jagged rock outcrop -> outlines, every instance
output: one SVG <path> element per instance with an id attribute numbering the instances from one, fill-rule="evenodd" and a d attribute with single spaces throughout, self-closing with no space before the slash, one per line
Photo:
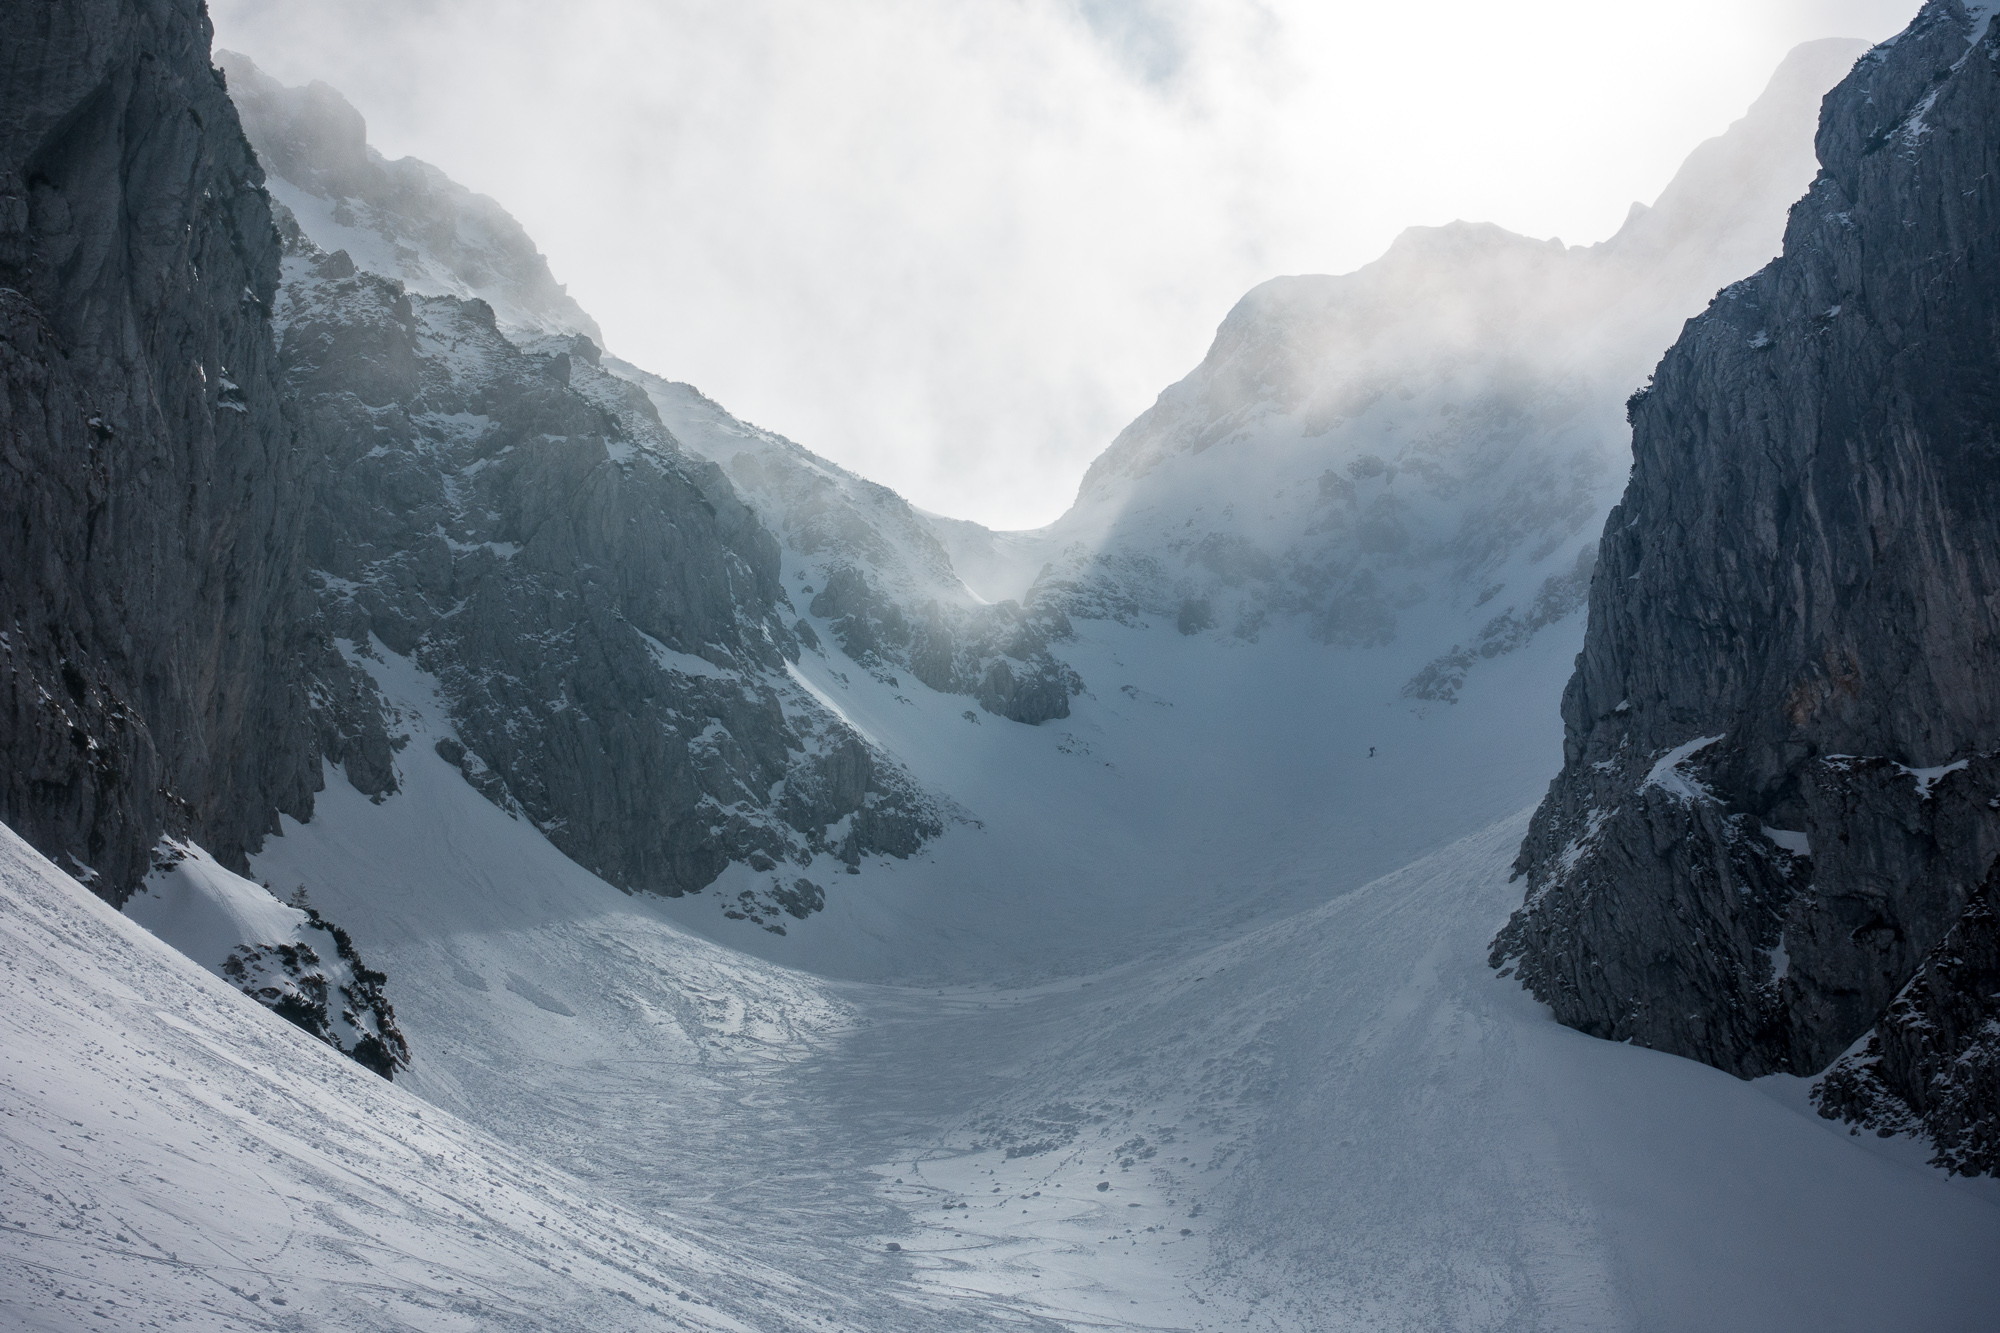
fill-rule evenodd
<path id="1" fill-rule="evenodd" d="M 140 882 L 162 831 L 196 838 L 233 866 L 276 824 L 277 811 L 307 817 L 321 771 L 306 708 L 302 659 L 309 649 L 311 602 L 295 572 L 301 464 L 281 411 L 267 310 L 277 286 L 280 251 L 255 160 L 208 57 L 210 28 L 199 0 L 79 1 L 10 9 L 0 55 L 0 493 L 7 497 L 0 558 L 0 820 L 115 902 Z"/>
<path id="2" fill-rule="evenodd" d="M 1931 0 L 1901 36 L 1871 52 L 1826 100 L 1817 141 L 1823 171 L 1791 215 L 1782 258 L 1720 295 L 1662 361 L 1651 388 L 1633 401 L 1635 469 L 1601 542 L 1585 648 L 1564 699 L 1565 763 L 1520 852 L 1528 898 L 1495 943 L 1494 955 L 1573 1027 L 1701 1059 L 1740 1075 L 1820 1072 L 1874 1027 L 1872 1039 L 1821 1090 L 1825 1111 L 1880 1120 L 1890 1103 L 1936 1138 L 1944 1165 L 1990 1170 L 1999 1107 L 1990 888 L 2000 847 L 2000 531 L 2000 410 L 2000 265 L 2000 30 L 1955 0 Z"/>
<path id="3" fill-rule="evenodd" d="M 613 359 L 612 369 L 645 391 L 679 443 L 720 466 L 780 542 L 790 583 L 845 653 L 866 670 L 893 683 L 903 671 L 936 691 L 973 697 L 986 711 L 1029 725 L 1069 716 L 1069 700 L 1084 688 L 1080 676 L 1050 650 L 1073 634 L 1067 616 L 1046 600 L 983 602 L 960 578 L 931 521 L 895 492 L 815 455 L 786 438 L 741 422 L 696 390 Z"/>
<path id="4" fill-rule="evenodd" d="M 713 463 L 683 454 L 640 389 L 603 371 L 595 325 L 558 284 L 518 221 L 417 160 L 386 161 L 367 144 L 361 115 L 329 87 L 285 88 L 237 54 L 218 53 L 250 139 L 266 162 L 290 256 L 276 306 L 287 408 L 309 459 L 303 557 L 323 615 L 306 657 L 319 747 L 355 787 L 379 798 L 395 791 L 402 730 L 374 680 L 384 652 L 411 658 L 437 679 L 456 733 L 440 749 L 476 789 L 535 824 L 576 860 L 624 887 L 674 894 L 701 889 L 734 859 L 768 872 L 768 884 L 731 908 L 771 927 L 819 908 L 825 891 L 795 871 L 824 856 L 854 866 L 865 853 L 907 854 L 942 827 L 931 803 L 904 775 L 788 676 L 798 621 L 778 581 L 778 547 Z"/>
<path id="5" fill-rule="evenodd" d="M 267 888 L 225 869 L 196 844 L 164 837 L 154 852 L 152 870 L 124 908 L 127 915 L 264 1007 L 388 1080 L 410 1064 L 411 1050 L 385 992 L 387 976 L 366 964 L 348 932 L 311 907 L 303 884 L 292 890 L 290 902 L 282 902 Z"/>
<path id="6" fill-rule="evenodd" d="M 1837 1061 L 1813 1092 L 1820 1113 L 1888 1134 L 1901 1131 L 1923 1136 L 1936 1147 L 1935 1164 L 1963 1174 L 2000 1174 L 2000 1054 L 2000 873 L 1991 872 L 1963 913 L 1930 954 L 1859 1049 Z"/>
<path id="7" fill-rule="evenodd" d="M 640 389 L 601 370 L 599 349 L 582 335 L 545 338 L 525 349 L 505 337 L 484 301 L 413 294 L 294 233 L 275 312 L 285 383 L 300 436 L 318 457 L 304 550 L 347 675 L 331 663 L 319 710 L 328 754 L 344 760 L 350 782 L 377 796 L 394 787 L 395 721 L 362 684 L 383 651 L 412 659 L 438 680 L 457 735 L 439 750 L 496 803 L 531 820 L 566 854 L 620 887 L 675 895 L 704 888 L 733 860 L 770 870 L 769 890 L 745 915 L 803 917 L 823 903 L 823 891 L 779 865 L 908 853 L 942 829 L 936 811 L 907 777 L 789 677 L 798 648 L 779 581 L 778 547 L 714 465 L 682 454 Z"/>
<path id="8" fill-rule="evenodd" d="M 1049 642 L 1069 637 L 1072 631 L 1063 613 L 1038 614 L 1011 601 L 973 609 L 927 600 L 909 611 L 875 587 L 864 573 L 849 565 L 836 565 L 809 604 L 813 615 L 828 619 L 830 630 L 850 657 L 866 668 L 881 671 L 898 666 L 935 691 L 972 696 L 986 711 L 1029 725 L 1069 716 L 1070 697 L 1083 688 L 1079 675 L 1048 653 Z"/>

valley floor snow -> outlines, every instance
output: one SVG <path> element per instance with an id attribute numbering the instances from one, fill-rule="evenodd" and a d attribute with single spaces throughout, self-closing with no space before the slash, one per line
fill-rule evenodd
<path id="1" fill-rule="evenodd" d="M 808 654 L 800 672 L 962 813 L 919 857 L 828 877 L 828 910 L 778 936 L 720 916 L 717 892 L 667 902 L 619 894 L 472 791 L 431 748 L 450 728 L 415 668 L 389 657 L 376 672 L 409 731 L 401 794 L 374 806 L 332 772 L 315 820 L 270 841 L 254 870 L 282 898 L 300 888 L 383 969 L 416 1060 L 393 1087 L 312 1042 L 159 945 L 10 839 L 3 848 L 0 1322 L 29 1327 L 528 1328 L 716 1327 L 1378 1330 L 1987 1328 L 2000 1297 L 2000 1190 L 1931 1171 L 1910 1143 L 1857 1138 L 1811 1114 L 1797 1080 L 1745 1084 L 1702 1066 L 1572 1033 L 1484 963 L 1486 943 L 1520 894 L 1506 875 L 1530 805 L 1556 764 L 1555 699 L 1575 637 L 1556 632 L 1475 674 L 1460 705 L 1414 710 L 1396 694 L 1409 662 L 1270 639 L 1259 646 L 1093 623 L 1065 651 L 1092 687 L 1071 718 L 1034 729 L 965 714 L 965 702 Z"/>

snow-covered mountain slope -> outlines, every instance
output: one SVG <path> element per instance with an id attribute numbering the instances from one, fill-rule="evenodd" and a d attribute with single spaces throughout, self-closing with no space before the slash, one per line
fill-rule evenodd
<path id="1" fill-rule="evenodd" d="M 267 888 L 231 872 L 196 844 L 162 839 L 151 874 L 122 909 L 128 917 L 267 1008 L 386 1078 L 408 1065 L 408 1047 L 383 988 L 388 978 L 367 966 L 344 929 L 322 917 L 296 890 L 292 902 L 282 902 Z"/>
<path id="2" fill-rule="evenodd" d="M 245 133 L 265 168 L 270 195 L 291 210 L 326 251 L 343 250 L 365 269 L 402 281 L 415 294 L 485 299 L 504 328 L 514 334 L 582 334 L 602 344 L 600 329 L 555 280 L 546 261 L 517 220 L 493 200 L 455 183 L 436 167 L 413 158 L 387 160 L 366 143 L 364 118 L 339 92 L 319 81 L 302 88 L 285 87 L 237 52 L 216 51 L 213 60 L 224 72 Z"/>
<path id="3" fill-rule="evenodd" d="M 477 1330 L 822 1329 L 856 1304 L 839 1288 L 815 1288 L 706 1245 L 661 1212 L 649 1218 L 605 1201 L 519 1147 L 511 1147 L 352 1063 L 238 993 L 87 893 L 8 831 L 0 828 L 0 1325 L 19 1330 L 126 1329 Z"/>
<path id="4" fill-rule="evenodd" d="M 1134 968 L 1032 993 L 956 992 L 942 1012 L 908 996 L 856 1040 L 849 1095 L 905 1077 L 960 1115 L 945 1133 L 906 1131 L 881 1169 L 904 1178 L 891 1197 L 963 1200 L 956 1215 L 920 1208 L 913 1248 L 954 1247 L 929 1284 L 943 1291 L 1001 1291 L 1079 1324 L 1107 1321 L 1154 1328 L 1740 1330 L 1984 1327 L 2000 1285 L 1983 1257 L 2000 1238 L 2000 1190 L 1928 1173 L 1906 1143 L 1887 1153 L 1816 1118 L 1794 1081 L 1747 1084 L 1663 1056 L 1579 1037 L 1465 961 L 1512 898 L 1505 879 L 1524 813 L 1314 910 L 1160 967 Z"/>
<path id="5" fill-rule="evenodd" d="M 945 696 L 854 677 L 846 689 L 814 654 L 800 668 L 852 718 L 976 814 L 908 862 L 867 859 L 820 916 L 783 939 L 719 918 L 710 903 L 618 895 L 466 787 L 426 742 L 423 674 L 392 659 L 371 667 L 412 728 L 401 791 L 376 804 L 332 782 L 313 821 L 269 842 L 256 871 L 364 924 L 361 943 L 404 981 L 397 1002 L 417 1054 L 403 1085 L 642 1214 L 665 1207 L 733 1255 L 857 1295 L 855 1327 L 953 1327 L 1040 1318 L 1055 1327 L 1373 1329 L 1980 1329 L 2000 1288 L 1984 1257 L 2000 1239 L 2000 1193 L 1927 1170 L 1912 1145 L 1854 1138 L 1812 1114 L 1798 1081 L 1741 1082 L 1694 1064 L 1581 1037 L 1483 967 L 1483 944 L 1514 898 L 1505 876 L 1530 802 L 1554 763 L 1549 706 L 1569 655 L 1546 636 L 1471 679 L 1460 708 L 1425 715 L 1390 706 L 1403 662 L 1386 653 L 1342 701 L 1289 690 L 1322 669 L 1323 647 L 1274 634 L 1218 668 L 1216 646 L 1174 632 L 1091 623 L 1063 651 L 1131 688 L 1081 699 L 1068 728 L 966 723 Z"/>
<path id="6" fill-rule="evenodd" d="M 665 379 L 613 357 L 607 359 L 606 368 L 644 389 L 673 438 L 683 448 L 722 467 L 745 500 L 757 508 L 780 541 L 795 555 L 797 572 L 822 585 L 832 571 L 843 566 L 862 572 L 882 593 L 909 606 L 932 600 L 954 609 L 977 607 L 983 601 L 967 588 L 924 518 L 897 493 L 816 455 L 784 437 L 739 420 L 693 386 Z"/>
<path id="7" fill-rule="evenodd" d="M 1410 659 L 1393 647 L 1348 654 L 1338 689 L 1324 689 L 1324 649 L 1292 633 L 1224 651 L 1173 632 L 1086 621 L 1059 650 L 1076 671 L 1104 683 L 1078 697 L 1071 718 L 1032 729 L 1006 724 L 912 680 L 892 684 L 853 670 L 835 651 L 802 654 L 795 678 L 873 745 L 894 755 L 951 816 L 942 834 L 908 859 L 869 854 L 829 880 L 826 908 L 780 937 L 719 913 L 772 874 L 742 862 L 725 871 L 707 894 L 659 904 L 657 910 L 738 950 L 826 977 L 914 982 L 986 977 L 1019 983 L 1102 968 L 1182 942 L 1188 931 L 1239 930 L 1269 914 L 1296 911 L 1392 870 L 1533 801 L 1561 760 L 1553 709 L 1576 644 L 1559 631 L 1475 681 L 1460 709 L 1412 708 L 1396 694 Z M 398 914 L 420 911 L 418 902 L 379 901 L 376 882 L 399 877 L 359 835 L 305 864 L 292 859 L 331 826 L 318 815 L 265 845 L 255 875 L 290 893 L 303 884 L 312 903 L 354 928 L 371 962 Z M 382 649 L 357 661 L 409 740 L 396 757 L 401 789 L 453 773 L 449 690 L 412 660 Z M 438 967 L 385 959 L 407 1027 L 407 990 Z M 321 796 L 358 812 L 404 809 L 391 794 L 379 806 L 341 782 Z M 535 825 L 498 811 L 480 826 L 540 841 Z M 455 804 L 434 817 L 447 830 L 464 820 Z M 799 873 L 818 877 L 841 866 L 824 860 Z"/>
<path id="8" fill-rule="evenodd" d="M 1411 229 L 1378 261 L 1344 277 L 1279 277 L 1255 289 L 1227 316 L 1203 365 L 1168 390 L 1093 463 L 1068 514 L 1037 534 L 990 534 L 964 523 L 935 527 L 958 569 L 985 595 L 1059 607 L 1069 614 L 1165 617 L 1186 631 L 1253 637 L 1275 616 L 1296 618 L 1329 645 L 1383 643 L 1411 631 L 1444 636 L 1433 671 L 1412 681 L 1414 696 L 1450 700 L 1472 662 L 1507 650 L 1581 605 L 1597 529 L 1629 464 L 1624 406 L 1680 326 L 1713 292 L 1776 253 L 1787 208 L 1813 177 L 1812 135 L 1819 97 L 1861 54 L 1860 43 L 1826 40 L 1795 49 L 1746 118 L 1697 150 L 1651 210 L 1638 206 L 1616 237 L 1588 248 L 1528 239 L 1482 223 Z M 1432 608 L 1419 632 L 1415 607 Z"/>
<path id="9" fill-rule="evenodd" d="M 1556 700 L 1582 632 L 1574 616 L 1536 621 L 1538 590 L 1577 571 L 1565 523 L 1595 500 L 1569 464 L 1623 404 L 1448 326 L 1464 364 L 1379 337 L 1349 345 L 1351 304 L 1428 281 L 1436 307 L 1526 328 L 1575 256 L 1478 228 L 1415 237 L 1374 275 L 1277 286 L 1250 323 L 1235 401 L 1221 371 L 1172 403 L 1218 394 L 1211 447 L 1173 447 L 1123 475 L 1116 562 L 1056 570 L 1032 610 L 983 605 L 964 585 L 1036 557 L 1035 537 L 947 525 L 663 379 L 614 380 L 571 332 L 507 333 L 457 293 L 416 296 L 300 244 L 281 308 L 296 413 L 346 480 L 341 521 L 311 534 L 346 701 L 376 719 L 373 743 L 346 732 L 312 818 L 266 841 L 252 875 L 323 909 L 390 976 L 412 1063 L 391 1088 L 144 937 L 29 856 L 0 857 L 5 1166 L 0 1295 L 29 1327 L 135 1326 L 169 1313 L 217 1326 L 644 1328 L 678 1318 L 742 1328 L 1402 1330 L 1983 1328 L 1999 1294 L 2000 1196 L 1926 1169 L 1908 1143 L 1856 1139 L 1811 1114 L 1797 1082 L 1756 1083 L 1572 1033 L 1483 966 L 1524 815 L 1562 759 Z M 842 840 L 729 859 L 709 892 L 674 899 L 624 892 L 515 789 L 515 772 L 563 775 L 625 797 L 592 837 L 677 819 L 712 782 L 758 811 L 779 805 L 724 753 L 740 731 L 790 765 L 784 736 L 726 723 L 712 762 L 658 796 L 646 755 L 611 753 L 596 719 L 749 707 L 781 678 L 811 712 L 901 767 L 940 814 L 938 833 L 901 860 Z M 1257 601 L 1334 565 L 1261 565 L 1224 539 L 1256 523 L 1304 551 L 1361 552 L 1395 631 L 1368 630 L 1362 588 L 1327 573 L 1308 604 Z M 1065 711 L 1024 727 L 966 706 L 1003 660 L 1061 683 Z M 1403 692 L 1442 648 L 1514 604 L 1510 650 L 1424 699 Z M 824 891 L 825 910 L 775 935 L 764 910 L 802 882 Z M 972 631 L 1003 612 L 1047 629 L 988 654 Z M 705 510 L 677 488 L 706 458 L 731 474 Z M 651 629 L 650 597 L 715 607 Z M 1517 590 L 1468 609 L 1467 568 Z M 736 535 L 682 550 L 668 532 L 713 523 Z M 1366 376 L 1415 365 L 1418 377 L 1368 398 Z M 1522 486 L 1519 513 L 1482 528 L 1505 484 Z M 1453 290 L 1454 275 L 1495 284 L 1488 305 Z M 604 679 L 602 701 L 550 685 Z M 1188 496 L 1213 483 L 1199 536 Z M 1384 443 L 1423 424 L 1429 449 Z"/>

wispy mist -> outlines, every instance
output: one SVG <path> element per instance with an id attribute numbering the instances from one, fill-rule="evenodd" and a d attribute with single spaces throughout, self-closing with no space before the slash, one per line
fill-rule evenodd
<path id="1" fill-rule="evenodd" d="M 1342 272 L 1374 258 L 1403 226 L 1468 218 L 1586 243 L 1615 231 L 1632 200 L 1656 196 L 1688 150 L 1742 113 L 1791 44 L 1821 35 L 1885 36 L 1905 22 L 1916 0 L 1692 0 L 1670 9 L 1561 0 L 1506 6 L 1455 0 L 1421 6 L 1274 0 L 994 0 L 980 4 L 639 0 L 212 0 L 219 44 L 243 50 L 287 82 L 324 78 L 351 97 L 384 153 L 424 157 L 517 214 L 623 357 L 702 388 L 735 411 L 897 488 L 925 507 L 1009 528 L 1047 523 L 1066 506 L 1086 465 L 1119 428 L 1199 359 L 1217 321 L 1248 286 L 1281 272 Z"/>

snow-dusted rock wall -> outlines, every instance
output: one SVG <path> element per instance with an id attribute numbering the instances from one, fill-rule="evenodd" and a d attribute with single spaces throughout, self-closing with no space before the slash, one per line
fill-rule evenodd
<path id="1" fill-rule="evenodd" d="M 790 675 L 799 650 L 779 585 L 778 548 L 713 464 L 681 454 L 641 391 L 599 369 L 597 347 L 581 335 L 545 338 L 526 351 L 503 335 L 483 301 L 409 294 L 401 283 L 357 269 L 345 252 L 325 253 L 295 231 L 276 314 L 286 386 L 301 438 L 319 461 L 304 548 L 341 661 L 329 664 L 319 702 L 326 747 L 359 789 L 380 795 L 395 787 L 394 754 L 406 730 L 364 681 L 384 652 L 412 658 L 440 681 L 455 730 L 447 758 L 496 803 L 530 820 L 569 856 L 622 888 L 676 894 L 703 889 L 733 860 L 772 870 L 829 855 L 852 865 L 868 853 L 907 855 L 942 827 L 930 803 L 889 757 L 869 745 Z M 822 905 L 824 884 L 780 873 L 758 908 L 775 928 Z"/>
<path id="2" fill-rule="evenodd" d="M 84 1 L 10 8 L 0 52 L 0 489 L 10 521 L 0 526 L 0 819 L 115 901 L 143 878 L 162 830 L 197 838 L 232 866 L 275 824 L 278 810 L 305 816 L 320 777 L 299 664 L 310 643 L 310 600 L 295 573 L 302 464 L 282 418 L 267 308 L 276 293 L 280 252 L 257 166 L 209 59 L 209 25 L 198 0 Z"/>
<path id="3" fill-rule="evenodd" d="M 484 299 L 505 329 L 517 334 L 582 334 L 602 344 L 599 328 L 557 281 L 522 225 L 495 201 L 454 182 L 436 167 L 413 158 L 385 159 L 366 143 L 365 120 L 339 92 L 320 81 L 298 88 L 282 86 L 238 52 L 215 52 L 248 138 L 268 173 L 271 195 L 298 215 L 324 249 L 345 249 L 361 267 L 402 281 L 414 293 Z"/>
<path id="4" fill-rule="evenodd" d="M 2000 690 L 2000 547 L 1995 544 L 1999 280 L 1991 243 L 2000 230 L 2000 37 L 1987 8 L 1932 0 L 1902 36 L 1872 52 L 1827 99 L 1817 143 L 1824 170 L 1791 215 L 1783 257 L 1721 294 L 1664 358 L 1650 391 L 1634 402 L 1635 471 L 1601 544 L 1585 648 L 1565 697 L 1566 761 L 1519 855 L 1529 890 L 1494 950 L 1567 1024 L 1694 1057 L 1743 1075 L 1820 1072 L 1888 1014 L 1862 1069 L 1823 1094 L 1825 1110 L 1866 1113 L 1870 1081 L 1935 1133 L 1944 1160 L 1963 1170 L 2000 1167 L 1990 887 L 2000 847 Z"/>
<path id="5" fill-rule="evenodd" d="M 694 389 L 592 351 L 588 361 L 643 389 L 654 409 L 638 411 L 656 431 L 663 415 L 671 442 L 713 465 L 702 484 L 711 492 L 732 486 L 782 548 L 794 591 L 856 664 L 887 679 L 902 671 L 941 691 L 971 696 L 989 711 L 1029 724 L 1066 716 L 1080 682 L 1047 651 L 1068 630 L 1060 614 L 1036 615 L 1011 602 L 989 605 L 966 589 L 925 520 L 897 493 L 836 466 L 782 437 L 743 423 Z M 485 300 L 501 336 L 550 356 L 567 356 L 567 336 L 584 335 L 595 349 L 603 342 L 596 325 L 558 283 L 520 224 L 492 200 L 473 194 L 432 166 L 412 159 L 386 160 L 366 143 L 364 119 L 337 91 L 323 84 L 286 88 L 238 53 L 217 53 L 252 143 L 269 171 L 272 194 L 319 249 L 344 252 L 359 269 L 400 281 L 410 295 Z M 381 746 L 344 720 L 327 740 L 334 751 L 354 748 L 370 783 L 388 771 Z M 335 668 L 324 672 L 335 695 L 356 693 Z M 620 413 L 634 410 L 626 392 L 607 389 Z M 359 366 L 343 362 L 339 374 L 363 374 Z"/>
<path id="6" fill-rule="evenodd" d="M 280 901 L 271 890 L 224 868 L 196 844 L 162 838 L 144 885 L 125 903 L 125 915 L 273 1012 L 387 1079 L 409 1066 L 410 1049 L 385 992 L 388 977 L 365 964 L 349 933 L 311 907 L 303 884 L 292 891 L 290 902 Z"/>

